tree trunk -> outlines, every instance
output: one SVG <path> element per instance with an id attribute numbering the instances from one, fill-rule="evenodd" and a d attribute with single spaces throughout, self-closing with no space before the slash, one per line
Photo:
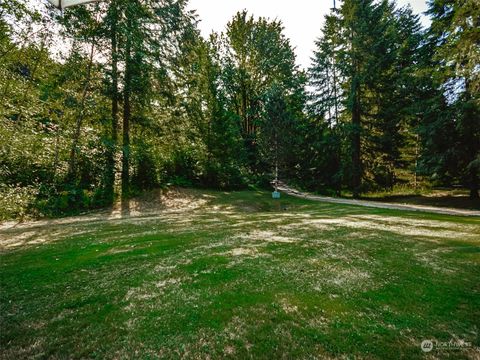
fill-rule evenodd
<path id="1" fill-rule="evenodd" d="M 74 134 L 73 141 L 70 153 L 69 165 L 67 179 L 72 182 L 76 176 L 76 164 L 78 148 L 81 133 L 81 129 L 84 117 L 84 113 L 85 103 L 88 93 L 91 77 L 91 72 L 93 65 L 93 61 L 95 45 L 95 38 L 93 38 L 90 52 L 89 61 L 87 69 L 87 73 L 84 85 L 79 109 L 77 114 Z"/>
<path id="2" fill-rule="evenodd" d="M 246 86 L 242 81 L 241 90 L 241 94 L 242 99 L 241 100 L 241 109 L 243 120 L 243 127 L 246 138 L 250 134 L 249 129 L 249 120 L 247 112 L 247 93 Z"/>
<path id="3" fill-rule="evenodd" d="M 478 178 L 477 169 L 473 167 L 470 171 L 470 199 L 475 200 L 473 199 L 478 199 L 480 198 L 479 193 L 479 183 Z"/>
<path id="4" fill-rule="evenodd" d="M 129 17 L 127 27 L 127 36 L 125 54 L 125 63 L 124 94 L 123 101 L 124 99 L 123 110 L 123 136 L 122 159 L 122 198 L 127 199 L 129 196 L 129 169 L 130 147 L 130 134 L 131 102 L 130 104 L 131 98 L 132 65 L 131 52 L 131 33 L 132 25 Z"/>
<path id="5" fill-rule="evenodd" d="M 352 183 L 353 197 L 357 199 L 360 195 L 361 179 L 362 175 L 361 164 L 361 126 L 360 103 L 360 94 L 359 85 L 355 77 L 352 81 L 352 91 L 353 95 L 352 104 L 353 102 L 352 111 L 352 123 L 353 127 L 352 142 Z"/>
<path id="6" fill-rule="evenodd" d="M 333 79 L 334 99 L 334 104 L 335 122 L 335 126 L 338 126 L 338 104 L 337 83 L 337 78 L 336 65 L 337 67 L 335 56 L 335 44 L 334 42 L 332 46 L 333 50 L 332 56 L 333 74 Z"/>
<path id="7" fill-rule="evenodd" d="M 465 105 L 464 121 L 466 125 L 465 137 L 468 144 L 468 151 L 470 159 L 469 179 L 470 195 L 470 199 L 474 200 L 479 198 L 479 182 L 478 175 L 479 167 L 475 165 L 471 162 L 475 162 L 480 151 L 480 141 L 478 135 L 479 134 L 478 127 L 478 112 L 475 111 L 475 106 L 472 97 L 471 81 L 466 78 L 465 85 L 466 90 L 465 93 Z"/>
<path id="8" fill-rule="evenodd" d="M 118 112 L 119 108 L 118 103 L 118 69 L 117 28 L 118 14 L 115 0 L 113 1 L 111 6 L 113 7 L 112 14 L 111 37 L 112 76 L 111 101 L 112 99 L 111 110 L 111 139 L 110 150 L 108 156 L 107 163 L 106 196 L 106 200 L 108 204 L 112 204 L 114 200 L 114 196 L 116 161 L 116 152 L 118 140 Z"/>

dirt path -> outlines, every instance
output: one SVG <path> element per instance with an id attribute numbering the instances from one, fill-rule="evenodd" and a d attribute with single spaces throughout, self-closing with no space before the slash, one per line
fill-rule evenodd
<path id="1" fill-rule="evenodd" d="M 407 204 L 398 204 L 378 202 L 372 201 L 336 198 L 314 195 L 307 193 L 301 192 L 284 184 L 279 184 L 278 189 L 292 196 L 317 201 L 339 204 L 355 205 L 360 206 L 376 208 L 399 210 L 403 210 L 424 212 L 448 215 L 461 216 L 480 216 L 480 211 L 469 210 L 448 208 L 441 208 L 437 207 Z"/>

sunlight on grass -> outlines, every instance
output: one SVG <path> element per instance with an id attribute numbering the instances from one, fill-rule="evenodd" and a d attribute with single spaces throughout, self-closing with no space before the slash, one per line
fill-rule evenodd
<path id="1" fill-rule="evenodd" d="M 108 214 L 95 214 L 77 218 L 26 224 L 0 229 L 1 257 L 1 328 L 7 330 L 0 333 L 2 358 L 57 357 L 67 353 L 72 357 L 143 358 L 225 358 L 313 358 L 348 356 L 387 358 L 394 354 L 408 358 L 423 357 L 419 345 L 423 339 L 449 340 L 462 339 L 478 345 L 478 321 L 480 317 L 480 219 L 464 218 L 317 203 L 286 197 L 278 205 L 264 192 L 225 193 L 190 191 L 175 194 L 180 200 L 155 208 L 153 200 L 131 217 L 112 217 Z M 479 354 L 475 349 L 464 349 L 444 355 L 457 358 L 473 358 Z"/>

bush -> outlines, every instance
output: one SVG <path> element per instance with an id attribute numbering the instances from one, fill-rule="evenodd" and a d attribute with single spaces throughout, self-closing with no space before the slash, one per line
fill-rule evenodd
<path id="1" fill-rule="evenodd" d="M 102 196 L 102 191 L 101 187 L 94 191 L 82 188 L 73 184 L 64 184 L 56 186 L 52 185 L 48 186 L 46 185 L 41 187 L 32 210 L 38 216 L 47 216 L 51 217 L 58 216 L 77 214 L 84 211 L 105 206 L 105 202 Z"/>
<path id="2" fill-rule="evenodd" d="M 163 173 L 162 180 L 166 183 L 170 183 L 178 185 L 182 185 L 178 182 L 183 182 L 188 185 L 199 184 L 199 180 L 201 172 L 198 162 L 193 151 L 189 151 L 189 149 L 183 149 L 177 151 L 168 159 L 163 163 Z"/>
<path id="3" fill-rule="evenodd" d="M 202 179 L 202 185 L 212 188 L 228 190 L 234 190 L 238 189 L 245 188 L 248 182 L 245 175 L 241 172 L 241 167 L 236 164 L 222 164 L 212 161 L 206 164 L 205 169 L 205 173 Z"/>
<path id="4" fill-rule="evenodd" d="M 31 210 L 39 191 L 38 186 L 26 186 L 22 187 L 17 185 L 10 185 L 0 184 L 0 220 L 5 220 L 17 218 L 24 218 Z"/>
<path id="5" fill-rule="evenodd" d="M 156 163 L 153 157 L 146 146 L 139 146 L 138 150 L 135 154 L 134 160 L 135 164 L 135 170 L 132 177 L 132 184 L 139 190 L 149 190 L 157 187 L 159 183 L 158 179 Z"/>

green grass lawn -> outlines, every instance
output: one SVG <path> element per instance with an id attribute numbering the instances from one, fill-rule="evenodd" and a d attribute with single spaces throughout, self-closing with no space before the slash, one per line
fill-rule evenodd
<path id="1" fill-rule="evenodd" d="M 188 190 L 182 193 L 182 199 L 163 209 L 155 209 L 155 198 L 130 210 L 135 217 L 101 214 L 1 229 L 0 359 L 40 358 L 173 358 L 200 359 L 241 358 L 289 359 L 342 358 L 480 358 L 480 219 L 414 213 L 318 203 L 288 197 L 274 203 L 269 193 L 252 191 L 230 193 Z M 467 341 L 473 346 L 459 350 L 435 350 L 425 355 L 419 347 L 423 339 Z"/>

